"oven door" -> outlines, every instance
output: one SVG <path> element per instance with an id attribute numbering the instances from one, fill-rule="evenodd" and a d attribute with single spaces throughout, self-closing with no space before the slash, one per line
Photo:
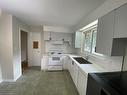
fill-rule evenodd
<path id="1" fill-rule="evenodd" d="M 59 66 L 60 65 L 61 67 L 62 64 L 61 59 L 62 58 L 57 56 L 53 56 L 49 58 L 49 65 L 51 66 L 55 66 L 55 65 Z"/>

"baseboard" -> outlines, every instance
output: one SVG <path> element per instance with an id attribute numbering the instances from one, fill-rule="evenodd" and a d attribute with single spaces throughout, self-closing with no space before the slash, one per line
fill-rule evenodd
<path id="1" fill-rule="evenodd" d="M 21 73 L 17 78 L 13 79 L 6 79 L 1 82 L 16 82 L 16 81 L 20 76 L 21 78 Z"/>
<path id="2" fill-rule="evenodd" d="M 15 81 L 20 78 L 22 74 L 21 74 L 16 78 L 13 80 Z"/>
<path id="3" fill-rule="evenodd" d="M 11 79 L 6 79 L 1 82 L 15 82 L 15 80 Z"/>

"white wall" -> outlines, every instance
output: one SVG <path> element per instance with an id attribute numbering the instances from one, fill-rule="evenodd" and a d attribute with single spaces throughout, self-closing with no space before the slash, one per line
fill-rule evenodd
<path id="1" fill-rule="evenodd" d="M 42 54 L 41 55 L 45 54 L 45 47 L 44 34 L 44 29 L 41 33 L 41 52 Z"/>
<path id="2" fill-rule="evenodd" d="M 22 23 L 16 19 L 17 18 L 13 16 L 4 12 L 2 12 L 2 14 L 0 18 L 0 45 L 1 43 L 0 52 L 0 62 L 1 66 L 2 76 L 3 81 L 15 81 L 21 74 L 21 56 L 20 39 L 20 35 L 19 28 L 28 29 L 29 29 L 28 26 Z"/>
<path id="3" fill-rule="evenodd" d="M 1 9 L 0 8 L 0 17 L 2 13 Z"/>
<path id="4" fill-rule="evenodd" d="M 2 14 L 0 18 L 0 46 L 1 44 L 0 49 L 0 60 L 2 75 L 2 79 L 5 81 L 9 81 L 13 80 L 13 59 L 12 61 L 13 57 L 13 53 L 12 48 L 13 50 L 12 41 L 12 15 L 10 15 L 6 13 L 2 12 Z"/>
<path id="5" fill-rule="evenodd" d="M 28 65 L 31 66 L 41 66 L 33 62 L 33 58 L 32 57 L 34 52 L 33 51 L 32 45 L 32 41 L 34 37 L 33 38 L 33 33 L 38 32 L 42 33 L 41 34 L 41 39 L 40 43 L 41 51 L 41 56 L 44 51 L 44 47 L 45 43 L 44 45 L 43 34 L 43 27 L 41 26 L 31 26 L 30 28 L 30 32 L 28 34 Z"/>
<path id="6" fill-rule="evenodd" d="M 21 73 L 21 46 L 20 31 L 19 30 L 20 28 L 25 30 L 29 32 L 29 26 L 25 24 L 20 21 L 14 16 L 12 18 L 12 26 L 13 34 L 12 32 L 13 36 L 12 34 L 13 39 L 12 37 L 13 41 L 13 67 L 14 73 L 13 71 L 14 75 L 14 80 L 18 79 L 21 75 L 22 71 Z"/>
<path id="7" fill-rule="evenodd" d="M 1 63 L 0 65 L 0 84 L 2 81 L 2 74 L 1 67 Z"/>
<path id="8" fill-rule="evenodd" d="M 127 0 L 106 0 L 105 2 L 94 11 L 86 17 L 85 17 L 82 19 L 81 20 L 78 24 L 77 22 L 77 25 L 72 29 L 76 31 L 82 28 L 92 22 L 104 15 L 113 10 L 117 8 L 126 3 L 127 3 Z"/>

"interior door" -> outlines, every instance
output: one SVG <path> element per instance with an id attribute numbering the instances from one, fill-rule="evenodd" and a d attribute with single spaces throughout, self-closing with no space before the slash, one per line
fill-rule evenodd
<path id="1" fill-rule="evenodd" d="M 30 65 L 33 66 L 41 66 L 41 33 L 39 32 L 31 32 L 29 36 L 30 46 L 28 46 L 29 48 L 27 49 L 30 49 L 29 52 Z"/>

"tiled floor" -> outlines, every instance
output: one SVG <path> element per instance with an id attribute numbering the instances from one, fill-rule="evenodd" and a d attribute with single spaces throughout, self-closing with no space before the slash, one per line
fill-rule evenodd
<path id="1" fill-rule="evenodd" d="M 34 68 L 35 69 L 31 68 L 33 69 L 30 69 L 26 71 L 25 72 L 21 78 L 19 79 L 14 83 L 1 83 L 0 86 L 0 95 L 79 95 L 73 82 L 72 81 L 72 80 L 68 72 L 67 71 L 51 72 L 43 72 Z"/>

